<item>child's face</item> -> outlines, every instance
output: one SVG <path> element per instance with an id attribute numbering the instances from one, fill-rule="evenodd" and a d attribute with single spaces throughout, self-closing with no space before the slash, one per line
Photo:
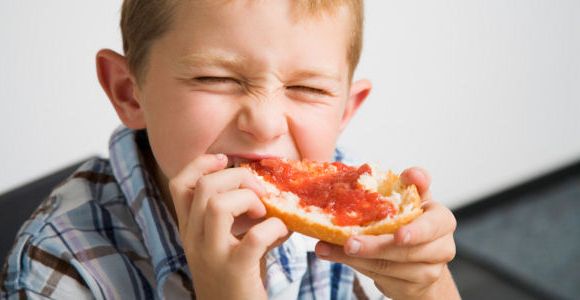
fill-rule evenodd
<path id="1" fill-rule="evenodd" d="M 143 85 L 135 91 L 142 114 L 143 127 L 147 128 L 152 149 L 160 168 L 167 177 L 173 177 L 189 162 L 202 153 L 223 153 L 228 155 L 232 164 L 237 158 L 252 159 L 274 156 L 296 159 L 305 158 L 317 160 L 327 160 L 331 158 L 339 134 L 370 89 L 368 82 L 350 85 L 347 55 L 351 24 L 347 9 L 340 10 L 334 16 L 293 18 L 291 0 L 285 1 L 232 1 L 226 4 L 196 4 L 190 0 L 177 9 L 170 31 L 154 43 L 150 50 L 148 71 Z"/>

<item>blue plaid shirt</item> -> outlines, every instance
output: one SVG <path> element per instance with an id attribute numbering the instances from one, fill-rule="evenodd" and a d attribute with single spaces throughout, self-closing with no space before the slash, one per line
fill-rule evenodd
<path id="1" fill-rule="evenodd" d="M 15 243 L 5 265 L 0 283 L 0 298 L 15 299 L 25 297 L 35 298 L 76 299 L 92 298 L 103 299 L 171 299 L 194 298 L 192 281 L 175 223 L 160 198 L 160 194 L 145 166 L 142 153 L 144 133 L 121 127 L 113 133 L 110 142 L 110 159 L 94 159 L 87 162 L 52 192 L 20 230 Z M 295 233 L 285 243 L 269 252 L 266 257 L 267 268 L 266 281 L 269 298 L 297 299 L 350 299 L 366 297 L 354 271 L 347 266 L 318 259 L 314 253 L 311 239 Z M 335 160 L 343 160 L 342 153 L 337 150 Z"/>

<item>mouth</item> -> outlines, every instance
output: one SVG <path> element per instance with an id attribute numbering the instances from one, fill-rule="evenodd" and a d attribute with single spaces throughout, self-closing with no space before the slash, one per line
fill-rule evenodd
<path id="1" fill-rule="evenodd" d="M 226 168 L 236 168 L 245 163 L 249 163 L 262 160 L 262 159 L 271 158 L 276 158 L 277 156 L 270 155 L 250 154 L 228 154 L 227 157 L 228 158 L 228 162 Z"/>

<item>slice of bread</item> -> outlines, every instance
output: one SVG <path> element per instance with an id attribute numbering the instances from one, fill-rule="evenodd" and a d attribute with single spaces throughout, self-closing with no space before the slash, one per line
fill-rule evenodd
<path id="1" fill-rule="evenodd" d="M 381 201 L 390 201 L 395 209 L 395 214 L 378 221 L 374 221 L 363 226 L 341 226 L 334 224 L 332 215 L 315 206 L 304 207 L 300 202 L 300 198 L 292 192 L 282 191 L 274 184 L 258 174 L 250 165 L 246 164 L 242 167 L 248 167 L 263 183 L 266 187 L 268 195 L 261 198 L 267 210 L 269 216 L 273 216 L 281 219 L 291 231 L 295 231 L 334 244 L 343 245 L 351 235 L 376 235 L 393 233 L 400 227 L 410 222 L 422 213 L 420 197 L 414 185 L 404 186 L 397 175 L 391 172 L 380 173 L 371 168 L 371 172 L 359 175 L 357 188 L 364 189 L 370 192 L 379 192 Z M 284 161 L 296 168 L 311 171 L 313 176 L 317 176 L 329 170 L 329 164 L 309 161 Z"/>

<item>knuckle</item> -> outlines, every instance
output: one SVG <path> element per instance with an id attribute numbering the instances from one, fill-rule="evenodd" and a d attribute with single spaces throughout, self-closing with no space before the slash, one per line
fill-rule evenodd
<path id="1" fill-rule="evenodd" d="M 458 223 L 457 225 L 457 221 L 454 215 L 451 211 L 447 212 L 450 214 L 450 219 L 452 223 L 451 224 L 451 230 L 453 233 L 457 229 Z"/>
<path id="2" fill-rule="evenodd" d="M 207 193 L 210 189 L 211 184 L 210 181 L 207 176 L 201 176 L 196 183 L 196 189 L 199 193 L 203 195 Z"/>
<path id="3" fill-rule="evenodd" d="M 208 199 L 207 208 L 207 212 L 210 214 L 214 215 L 218 215 L 223 214 L 223 213 L 226 209 L 226 205 L 225 205 L 224 201 L 220 201 L 219 197 L 213 196 L 212 196 Z"/>
<path id="4" fill-rule="evenodd" d="M 196 186 L 197 188 L 204 189 L 208 187 L 209 183 L 207 176 L 201 176 L 198 180 L 196 184 Z"/>
<path id="5" fill-rule="evenodd" d="M 379 274 L 380 273 L 385 273 L 389 271 L 391 267 L 391 261 L 382 259 L 378 259 L 376 263 L 376 268 Z"/>
<path id="6" fill-rule="evenodd" d="M 427 278 L 426 278 L 428 283 L 433 283 L 441 278 L 441 274 L 443 274 L 443 266 L 442 264 L 432 267 L 427 273 Z"/>
<path id="7" fill-rule="evenodd" d="M 456 254 L 456 246 L 454 242 L 452 242 L 449 246 L 449 250 L 447 252 L 447 256 L 445 258 L 446 262 L 450 262 L 451 261 L 455 258 Z"/>
<path id="8" fill-rule="evenodd" d="M 255 230 L 251 230 L 249 231 L 248 231 L 245 237 L 246 238 L 249 245 L 252 246 L 259 246 L 263 244 L 265 239 L 261 233 Z"/>
<path id="9" fill-rule="evenodd" d="M 433 266 L 426 269 L 423 273 L 423 281 L 430 284 L 438 280 L 441 275 L 442 271 L 442 267 L 439 265 L 435 266 Z"/>

